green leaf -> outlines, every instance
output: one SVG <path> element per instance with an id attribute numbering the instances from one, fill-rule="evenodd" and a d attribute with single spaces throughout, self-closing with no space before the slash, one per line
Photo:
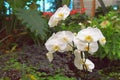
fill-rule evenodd
<path id="1" fill-rule="evenodd" d="M 4 0 L 0 0 L 0 12 L 2 8 L 4 3 Z"/>
<path id="2" fill-rule="evenodd" d="M 7 1 L 13 9 L 14 12 L 14 9 L 19 8 L 24 8 L 26 4 L 26 2 L 30 1 L 28 0 L 7 0 Z"/>
<path id="3" fill-rule="evenodd" d="M 62 5 L 66 5 L 65 4 L 69 6 L 70 2 L 70 0 L 62 0 Z"/>
<path id="4" fill-rule="evenodd" d="M 38 11 L 32 10 L 17 9 L 15 13 L 18 18 L 22 21 L 22 23 L 26 25 L 26 28 L 30 30 L 30 31 L 35 35 L 33 36 L 40 37 L 41 40 L 44 40 L 46 38 L 47 34 L 46 33 L 48 30 L 48 26 L 47 21 L 43 18 L 41 16 Z"/>

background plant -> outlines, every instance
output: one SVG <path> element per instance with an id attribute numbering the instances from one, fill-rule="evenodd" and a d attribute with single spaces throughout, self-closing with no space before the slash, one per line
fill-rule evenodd
<path id="1" fill-rule="evenodd" d="M 17 9 L 15 14 L 16 14 L 19 19 L 20 19 L 22 23 L 26 25 L 26 28 L 30 31 L 34 41 L 38 43 L 39 43 L 40 38 L 41 40 L 45 40 L 45 39 L 47 36 L 46 32 L 48 32 L 48 29 L 47 22 L 38 11 L 32 10 Z"/>
<path id="2" fill-rule="evenodd" d="M 119 24 L 120 19 L 119 19 L 120 17 L 119 12 L 114 11 L 110 11 L 110 12 L 103 16 L 104 15 L 98 15 L 100 16 L 96 18 L 96 17 L 92 19 L 87 20 L 91 22 L 90 23 L 84 24 L 84 25 L 97 27 L 101 29 L 107 40 L 106 46 L 102 47 L 104 46 L 101 46 L 98 52 L 98 54 L 96 54 L 97 57 L 104 58 L 106 57 L 112 60 L 120 59 L 120 39 L 118 38 L 120 35 L 120 27 L 119 29 L 120 22 Z"/>
<path id="3" fill-rule="evenodd" d="M 47 36 L 47 33 L 45 32 L 48 32 L 47 27 L 48 29 L 47 25 L 47 22 L 42 16 L 41 12 L 39 12 L 35 9 L 38 7 L 37 4 L 33 4 L 38 0 L 33 0 L 32 4 L 29 5 L 30 9 L 31 10 L 26 10 L 24 9 L 27 2 L 29 2 L 29 0 L 22 0 L 24 1 L 18 0 L 8 0 L 6 1 L 10 4 L 10 8 L 12 8 L 12 14 L 6 15 L 6 10 L 7 10 L 4 6 L 4 0 L 1 0 L 0 3 L 0 5 L 3 7 L 0 7 L 1 12 L 0 17 L 2 27 L 1 25 L 0 27 L 1 31 L 0 32 L 4 31 L 6 35 L 5 34 L 2 40 L 1 42 L 0 40 L 0 43 L 4 41 L 3 40 L 6 40 L 6 36 L 8 38 L 12 33 L 19 32 L 19 34 L 21 34 L 25 33 L 24 35 L 28 34 L 26 35 L 30 36 L 31 36 L 31 37 L 36 44 L 39 45 L 43 43 Z M 36 16 L 36 20 L 35 18 Z"/>

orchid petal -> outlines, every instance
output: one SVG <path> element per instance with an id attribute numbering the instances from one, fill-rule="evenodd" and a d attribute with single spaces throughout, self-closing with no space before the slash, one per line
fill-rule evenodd
<path id="1" fill-rule="evenodd" d="M 52 62 L 53 58 L 53 53 L 52 52 L 48 52 L 46 55 L 49 61 Z"/>
<path id="2" fill-rule="evenodd" d="M 91 54 L 92 54 L 98 50 L 98 43 L 97 42 L 93 42 L 89 44 L 89 51 L 87 51 Z"/>

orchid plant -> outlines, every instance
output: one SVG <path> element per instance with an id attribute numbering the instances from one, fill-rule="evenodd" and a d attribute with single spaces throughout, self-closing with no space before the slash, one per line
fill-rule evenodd
<path id="1" fill-rule="evenodd" d="M 106 40 L 104 36 L 100 30 L 96 27 L 88 27 L 83 29 L 82 29 L 77 33 L 76 33 L 69 31 L 64 31 L 66 30 L 55 32 L 57 33 L 53 33 L 51 37 L 46 41 L 45 46 L 48 51 L 48 53 L 46 53 L 47 57 L 50 62 L 52 62 L 54 58 L 53 55 L 53 53 L 58 52 L 62 52 L 71 51 L 71 53 L 75 56 L 74 61 L 74 65 L 80 70 L 85 70 L 91 72 L 92 72 L 92 71 L 95 67 L 94 63 L 86 57 L 87 53 L 91 54 L 92 56 L 98 49 L 98 43 L 102 45 L 104 45 L 106 42 Z M 62 7 L 58 8 L 56 12 L 51 16 L 49 21 L 48 23 L 50 27 L 54 27 L 58 25 L 61 20 L 65 20 L 69 15 L 70 13 L 70 9 L 65 5 Z"/>

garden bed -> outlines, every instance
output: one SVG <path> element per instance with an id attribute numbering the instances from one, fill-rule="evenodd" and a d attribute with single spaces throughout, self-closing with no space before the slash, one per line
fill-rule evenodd
<path id="1" fill-rule="evenodd" d="M 59 52 L 54 53 L 54 60 L 50 63 L 47 58 L 45 54 L 46 54 L 47 50 L 43 47 L 39 47 L 35 45 L 30 45 L 32 46 L 24 46 L 21 51 L 17 52 L 9 53 L 5 54 L 1 54 L 0 57 L 0 66 L 1 64 L 0 70 L 0 74 L 1 80 L 5 80 L 7 78 L 8 78 L 7 80 L 29 80 L 27 79 L 36 80 L 57 80 L 62 78 L 62 77 L 67 80 L 76 80 L 76 78 L 81 77 L 79 76 L 83 74 L 83 72 L 79 70 L 75 67 L 73 62 L 74 60 L 74 56 L 69 52 L 61 53 L 57 53 Z M 90 80 L 119 80 L 120 78 L 120 72 L 119 74 L 120 69 L 120 65 L 119 60 L 116 60 L 112 61 L 106 58 L 102 59 L 100 59 L 96 57 L 89 57 L 95 64 L 96 67 L 95 68 L 92 73 L 87 72 L 87 79 Z M 34 77 L 36 79 L 31 79 Z"/>

